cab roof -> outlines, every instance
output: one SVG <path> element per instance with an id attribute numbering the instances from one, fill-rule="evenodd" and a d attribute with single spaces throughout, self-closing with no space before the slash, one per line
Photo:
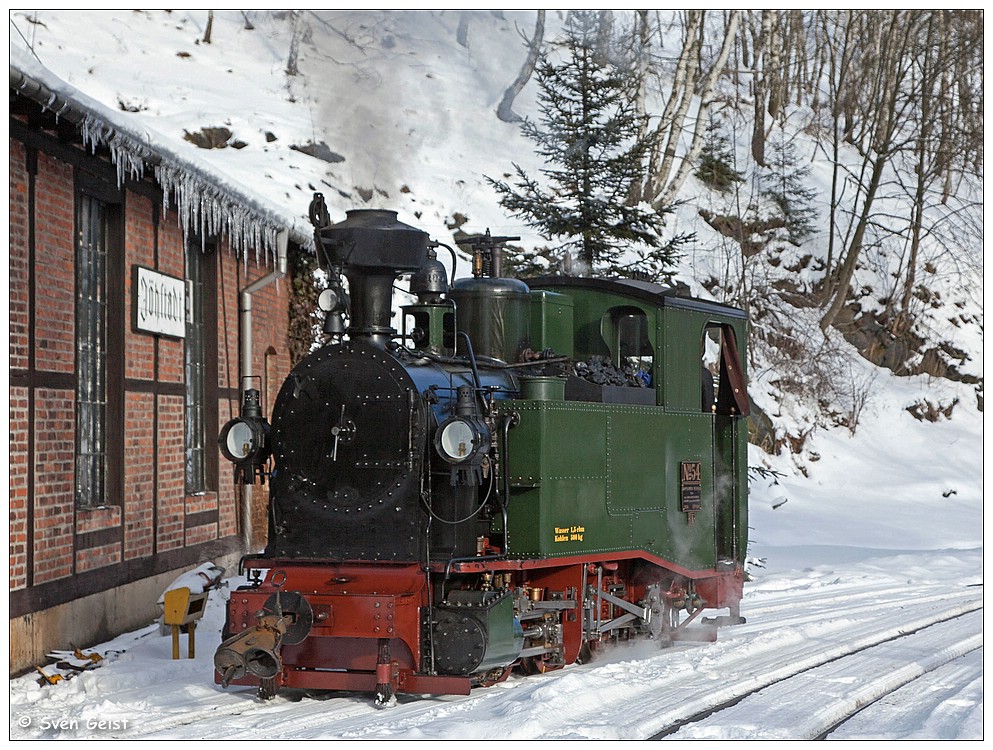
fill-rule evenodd
<path id="1" fill-rule="evenodd" d="M 645 281 L 623 278 L 602 278 L 567 276 L 544 276 L 525 280 L 530 288 L 554 290 L 583 289 L 608 293 L 640 300 L 653 306 L 682 309 L 721 315 L 738 319 L 747 319 L 746 313 L 739 308 L 708 300 L 687 296 L 685 285 L 674 287 L 668 287 Z"/>

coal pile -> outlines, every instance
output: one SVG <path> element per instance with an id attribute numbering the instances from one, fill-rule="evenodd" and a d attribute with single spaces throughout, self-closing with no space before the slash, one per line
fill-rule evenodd
<path id="1" fill-rule="evenodd" d="M 650 374 L 634 364 L 627 364 L 618 368 L 609 358 L 595 354 L 587 360 L 574 363 L 574 375 L 586 381 L 598 385 L 622 386 L 627 387 L 648 387 L 650 383 Z"/>

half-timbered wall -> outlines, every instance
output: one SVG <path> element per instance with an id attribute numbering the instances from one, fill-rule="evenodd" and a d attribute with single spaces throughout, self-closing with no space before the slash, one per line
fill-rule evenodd
<path id="1" fill-rule="evenodd" d="M 10 601 L 12 674 L 42 662 L 47 651 L 89 644 L 155 619 L 157 596 L 177 574 L 208 560 L 233 566 L 243 551 L 240 493 L 215 443 L 219 426 L 239 411 L 239 290 L 272 269 L 237 256 L 223 244 L 184 237 L 175 211 L 163 211 L 163 197 L 150 179 L 118 187 L 116 169 L 104 158 L 66 140 L 65 134 L 32 127 L 28 118 L 12 116 L 9 147 L 10 477 Z M 184 337 L 151 333 L 136 326 L 137 267 L 184 283 L 188 278 L 186 244 L 193 239 L 202 257 L 203 304 L 201 309 L 203 489 L 188 494 L 185 472 L 189 414 Z M 254 295 L 253 372 L 262 376 L 262 393 L 271 392 L 289 371 L 286 332 L 289 279 L 272 284 Z M 99 241 L 105 267 L 92 273 L 93 254 L 80 253 L 80 242 Z M 253 547 L 263 545 L 265 529 L 255 521 Z M 98 466 L 99 479 L 91 482 L 87 466 Z M 103 289 L 92 289 L 98 275 Z"/>

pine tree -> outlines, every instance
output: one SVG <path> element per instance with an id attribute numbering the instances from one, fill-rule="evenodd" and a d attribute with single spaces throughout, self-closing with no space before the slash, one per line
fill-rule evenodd
<path id="1" fill-rule="evenodd" d="M 658 271 L 676 263 L 676 248 L 686 237 L 663 243 L 659 236 L 664 224 L 663 213 L 624 203 L 633 183 L 643 179 L 643 166 L 649 143 L 639 136 L 643 129 L 635 104 L 640 81 L 634 64 L 603 54 L 598 45 L 599 24 L 596 12 L 572 11 L 566 21 L 565 40 L 557 45 L 562 61 L 554 63 L 545 52 L 535 70 L 541 116 L 540 123 L 524 120 L 522 133 L 536 144 L 536 153 L 545 159 L 542 181 L 528 175 L 515 163 L 516 186 L 486 178 L 501 197 L 500 204 L 514 216 L 524 219 L 548 240 L 564 240 L 554 250 L 576 252 L 583 270 L 616 270 L 624 251 L 641 246 L 643 256 L 654 258 Z"/>
<path id="2" fill-rule="evenodd" d="M 700 153 L 698 168 L 694 174 L 700 181 L 722 193 L 729 191 L 735 184 L 744 181 L 743 174 L 733 168 L 734 156 L 727 138 L 721 130 L 720 122 L 716 118 L 711 117 L 708 124 L 703 146 Z"/>
<path id="3" fill-rule="evenodd" d="M 798 166 L 794 143 L 786 137 L 785 132 L 781 129 L 770 143 L 771 151 L 768 155 L 768 166 L 760 171 L 760 191 L 762 196 L 772 202 L 784 219 L 789 242 L 797 246 L 814 231 L 814 220 L 817 211 L 810 205 L 817 192 L 806 186 L 805 180 L 809 173 L 809 166 Z"/>

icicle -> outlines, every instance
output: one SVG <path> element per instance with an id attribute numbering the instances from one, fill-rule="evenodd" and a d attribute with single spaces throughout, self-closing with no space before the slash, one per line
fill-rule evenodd
<path id="1" fill-rule="evenodd" d="M 84 147 L 89 146 L 92 154 L 101 146 L 108 148 L 112 162 L 116 165 L 118 187 L 122 187 L 128 176 L 140 180 L 143 176 L 145 163 L 152 155 L 149 149 L 134 139 L 114 129 L 91 114 L 85 117 L 81 126 L 81 130 Z"/>
<path id="2" fill-rule="evenodd" d="M 260 217 L 249 208 L 226 197 L 215 187 L 194 175 L 170 165 L 157 165 L 155 172 L 156 179 L 163 188 L 164 211 L 169 211 L 170 201 L 175 202 L 178 219 L 184 235 L 198 234 L 226 237 L 233 252 L 242 256 L 247 271 L 250 247 L 254 247 L 256 263 L 261 263 L 264 259 L 275 262 L 276 237 L 281 227 Z"/>
<path id="3" fill-rule="evenodd" d="M 254 248 L 255 263 L 276 262 L 276 237 L 282 227 L 264 217 L 265 209 L 257 211 L 225 195 L 223 191 L 183 165 L 163 161 L 154 165 L 153 176 L 163 191 L 163 211 L 167 214 L 173 201 L 184 238 L 195 235 L 225 237 L 232 251 L 243 258 L 247 270 L 249 249 Z M 149 147 L 132 136 L 117 130 L 92 114 L 87 114 L 80 126 L 84 147 L 89 147 L 94 154 L 99 147 L 107 147 L 117 171 L 118 188 L 123 186 L 128 177 L 138 180 L 143 178 L 146 163 L 152 163 L 155 155 Z"/>

